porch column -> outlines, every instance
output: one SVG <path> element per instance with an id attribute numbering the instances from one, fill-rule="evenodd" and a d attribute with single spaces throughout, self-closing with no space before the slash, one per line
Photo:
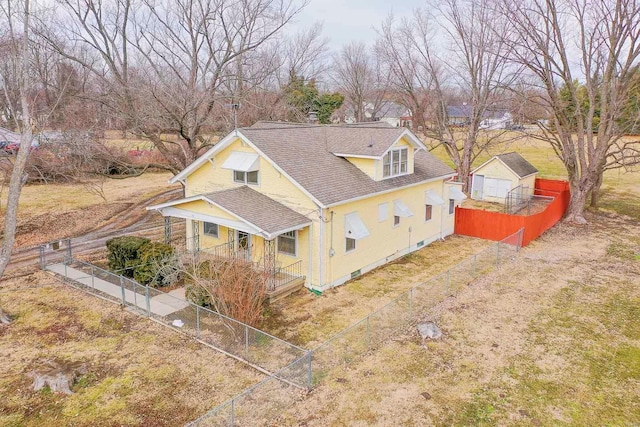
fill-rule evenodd
<path id="1" fill-rule="evenodd" d="M 199 221 L 192 221 L 192 251 L 197 252 L 199 252 L 200 248 L 199 237 Z"/>
<path id="2" fill-rule="evenodd" d="M 172 221 L 171 217 L 164 217 L 164 243 L 167 244 L 171 244 L 172 222 Z"/>
<path id="3" fill-rule="evenodd" d="M 267 290 L 275 290 L 276 257 L 276 250 L 275 239 L 269 240 L 264 239 L 264 269 L 267 274 Z"/>
<path id="4" fill-rule="evenodd" d="M 227 257 L 231 259 L 234 255 L 235 251 L 235 230 L 228 227 L 227 232 L 228 252 Z"/>

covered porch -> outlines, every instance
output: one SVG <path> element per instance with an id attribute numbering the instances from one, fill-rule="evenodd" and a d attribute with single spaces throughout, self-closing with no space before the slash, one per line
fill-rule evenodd
<path id="1" fill-rule="evenodd" d="M 172 218 L 181 218 L 186 220 L 186 238 L 185 245 L 188 252 L 202 254 L 218 259 L 241 259 L 249 262 L 251 266 L 267 275 L 267 298 L 272 301 L 285 296 L 301 288 L 305 284 L 310 261 L 311 247 L 310 232 L 311 220 L 276 201 L 246 186 L 236 188 L 177 200 L 148 208 L 159 211 L 168 221 Z"/>

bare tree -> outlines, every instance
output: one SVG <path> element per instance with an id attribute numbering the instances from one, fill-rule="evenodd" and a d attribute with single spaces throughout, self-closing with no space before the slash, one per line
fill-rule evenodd
<path id="1" fill-rule="evenodd" d="M 640 57 L 640 4 L 635 0 L 606 0 L 595 2 L 584 0 L 533 0 L 519 1 L 503 0 L 500 4 L 502 15 L 510 24 L 510 33 L 506 39 L 511 46 L 510 53 L 513 60 L 527 69 L 539 89 L 545 91 L 544 104 L 550 120 L 548 125 L 540 124 L 543 139 L 549 142 L 566 168 L 571 188 L 571 198 L 566 218 L 570 222 L 585 223 L 584 212 L 589 194 L 596 205 L 604 171 L 612 167 L 627 167 L 639 161 L 638 139 L 623 139 L 627 128 L 620 123 L 638 72 L 638 61 Z"/>
<path id="2" fill-rule="evenodd" d="M 455 166 L 459 178 L 466 186 L 473 161 L 481 154 L 499 142 L 504 142 L 506 133 L 481 131 L 481 124 L 493 111 L 504 87 L 509 85 L 508 79 L 514 79 L 514 73 L 507 74 L 508 66 L 505 56 L 508 47 L 502 36 L 494 27 L 494 11 L 492 0 L 445 0 L 431 3 L 429 11 L 416 10 L 412 20 L 405 20 L 396 28 L 390 19 L 383 24 L 381 34 L 383 38 L 379 44 L 384 46 L 394 64 L 389 65 L 398 69 L 395 73 L 405 90 L 423 113 L 429 112 L 432 126 L 425 128 L 425 135 L 444 147 Z M 461 92 L 468 101 L 468 119 L 464 128 L 450 122 L 448 112 L 450 93 Z M 448 46 L 445 50 L 438 44 L 437 33 L 444 35 Z M 424 100 L 419 100 L 415 86 L 419 87 Z M 393 41 L 395 46 L 389 47 Z"/>
<path id="3" fill-rule="evenodd" d="M 266 46 L 304 6 L 291 0 L 201 0 L 157 1 L 145 0 L 134 5 L 132 0 L 106 2 L 61 0 L 57 15 L 43 35 L 60 55 L 90 71 L 101 89 L 96 99 L 123 123 L 126 130 L 139 137 L 150 140 L 169 162 L 168 168 L 175 173 L 184 168 L 215 141 L 211 136 L 213 114 L 218 106 L 232 102 L 244 89 L 237 84 L 248 78 L 246 59 Z M 73 42 L 64 44 L 58 42 L 65 39 Z M 178 140 L 167 136 L 178 135 Z"/>
<path id="4" fill-rule="evenodd" d="M 257 270 L 251 262 L 240 257 L 222 259 L 203 253 L 195 255 L 181 257 L 181 263 L 179 269 L 190 284 L 189 294 L 192 298 L 196 296 L 200 303 L 210 305 L 213 310 L 226 316 L 252 326 L 258 326 L 262 318 L 262 312 L 266 298 L 267 276 L 265 272 Z M 234 333 L 239 333 L 236 322 L 229 322 L 225 325 Z"/>
<path id="5" fill-rule="evenodd" d="M 11 55 L 2 59 L 11 65 L 19 94 L 20 106 L 8 104 L 13 111 L 12 116 L 19 118 L 18 122 L 21 133 L 20 147 L 16 156 L 10 178 L 6 206 L 4 214 L 4 225 L 2 245 L 0 251 L 0 279 L 3 275 L 10 259 L 15 239 L 17 219 L 18 204 L 22 188 L 26 179 L 24 172 L 27 160 L 33 139 L 31 125 L 30 105 L 28 97 L 31 86 L 29 75 L 30 45 L 29 41 L 30 31 L 30 19 L 31 13 L 29 0 L 7 0 L 0 3 L 0 14 L 6 21 L 11 50 Z M 1 323 L 7 323 L 9 319 L 0 308 L 0 319 Z M 8 98 L 7 94 L 10 89 L 7 86 L 7 82 L 3 80 L 2 84 L 4 95 Z"/>
<path id="6" fill-rule="evenodd" d="M 334 56 L 332 69 L 333 79 L 339 91 L 345 95 L 347 103 L 353 111 L 356 122 L 363 122 L 375 119 L 386 94 L 387 80 L 382 68 L 378 62 L 378 57 L 371 54 L 367 46 L 361 42 L 353 42 L 344 46 L 339 53 Z M 367 117 L 367 110 L 371 114 Z"/>
<path id="7" fill-rule="evenodd" d="M 397 95 L 399 101 L 411 111 L 413 120 L 418 129 L 426 129 L 425 117 L 429 102 L 428 95 L 432 85 L 432 76 L 425 68 L 420 58 L 414 48 L 414 41 L 412 32 L 406 28 L 414 23 L 405 18 L 397 24 L 391 14 L 381 25 L 379 31 L 379 37 L 375 45 L 375 53 L 380 63 L 389 77 L 389 90 Z"/>

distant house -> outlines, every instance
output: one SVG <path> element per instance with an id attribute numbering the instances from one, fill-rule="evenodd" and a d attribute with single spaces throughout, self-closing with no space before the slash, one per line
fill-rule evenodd
<path id="1" fill-rule="evenodd" d="M 243 257 L 265 271 L 271 279 L 269 293 L 295 284 L 321 289 L 332 287 L 453 233 L 456 205 L 465 198 L 458 184 L 449 181 L 456 173 L 429 152 L 419 138 L 405 128 L 397 128 L 382 122 L 347 125 L 320 125 L 273 122 L 259 122 L 252 126 L 235 130 L 177 175 L 170 182 L 182 182 L 186 197 L 147 208 L 160 212 L 163 216 L 185 219 L 188 248 L 221 257 Z"/>
<path id="2" fill-rule="evenodd" d="M 530 192 L 534 189 L 536 175 L 539 171 L 519 154 L 514 152 L 494 156 L 471 172 L 471 199 L 490 201 L 502 203 L 509 192 L 518 186 L 522 186 L 523 193 Z"/>
<path id="3" fill-rule="evenodd" d="M 489 130 L 508 129 L 513 125 L 513 120 L 511 114 L 504 110 L 487 110 L 483 114 L 479 129 Z M 472 110 L 471 106 L 465 104 L 460 106 L 447 106 L 447 124 L 454 126 L 469 126 L 471 119 Z"/>
<path id="4" fill-rule="evenodd" d="M 370 102 L 365 103 L 364 108 L 364 114 L 367 121 L 379 121 L 387 123 L 394 127 L 405 127 L 409 129 L 413 129 L 413 120 L 411 110 L 401 104 L 390 101 L 384 101 L 378 106 L 377 111 L 373 111 L 376 109 L 374 104 Z M 357 122 L 353 108 L 347 107 L 344 112 L 344 123 L 353 124 Z"/>
<path id="5" fill-rule="evenodd" d="M 454 126 L 465 126 L 469 125 L 472 111 L 471 106 L 467 105 L 461 105 L 459 106 L 447 106 L 447 124 Z"/>
<path id="6" fill-rule="evenodd" d="M 485 113 L 484 118 L 480 124 L 479 129 L 489 130 L 493 130 L 510 129 L 513 125 L 513 121 L 512 116 L 509 112 L 503 111 L 489 111 Z"/>

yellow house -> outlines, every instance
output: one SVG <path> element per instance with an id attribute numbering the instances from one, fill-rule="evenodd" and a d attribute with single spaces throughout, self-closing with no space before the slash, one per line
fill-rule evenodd
<path id="1" fill-rule="evenodd" d="M 147 208 L 159 211 L 163 216 L 187 219 L 187 239 L 190 249 L 210 252 L 222 256 L 244 256 L 260 268 L 265 268 L 273 277 L 270 290 L 295 282 L 320 290 L 339 285 L 372 269 L 453 233 L 455 206 L 465 197 L 456 184 L 449 181 L 455 172 L 429 153 L 421 141 L 407 129 L 392 127 L 381 122 L 349 125 L 318 125 L 275 122 L 259 122 L 252 126 L 233 131 L 172 179 L 171 183 L 182 182 L 186 197 Z"/>
<path id="2" fill-rule="evenodd" d="M 518 197 L 527 197 L 532 195 L 535 185 L 535 180 L 538 170 L 519 154 L 514 152 L 494 156 L 471 172 L 472 177 L 471 190 L 471 197 L 472 199 L 503 203 L 508 193 L 517 188 Z"/>

